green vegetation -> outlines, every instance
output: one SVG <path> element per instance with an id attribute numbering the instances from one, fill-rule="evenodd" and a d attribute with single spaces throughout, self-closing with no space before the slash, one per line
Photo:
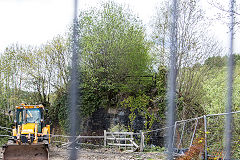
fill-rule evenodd
<path id="1" fill-rule="evenodd" d="M 129 13 L 131 11 L 126 10 L 121 6 L 111 2 L 102 5 L 102 7 L 98 9 L 94 8 L 86 12 L 82 12 L 80 15 L 80 20 L 79 24 L 80 28 L 80 44 L 82 52 L 81 53 L 81 74 L 83 98 L 81 110 L 84 115 L 89 115 L 99 107 L 114 107 L 119 104 L 119 102 L 123 100 L 123 96 L 135 95 L 146 90 L 146 87 L 150 85 L 148 81 L 141 78 L 141 76 L 152 75 L 149 67 L 150 63 L 150 57 L 148 53 L 150 49 L 150 44 L 145 38 L 144 30 L 140 21 Z"/>
<path id="2" fill-rule="evenodd" d="M 118 4 L 111 2 L 104 3 L 98 8 L 94 8 L 81 12 L 79 18 L 79 46 L 81 47 L 80 58 L 81 58 L 79 71 L 81 76 L 81 83 L 79 87 L 81 96 L 81 101 L 80 112 L 83 119 L 88 117 L 99 108 L 122 107 L 122 103 L 125 99 L 147 97 L 144 108 L 145 115 L 151 116 L 150 112 L 151 108 L 158 107 L 164 108 L 166 106 L 158 101 L 164 102 L 166 78 L 165 74 L 166 70 L 160 69 L 161 73 L 154 73 L 152 67 L 152 58 L 150 52 L 153 43 L 146 39 L 145 29 L 141 21 L 129 10 Z M 25 47 L 18 45 L 12 45 L 5 50 L 0 57 L 1 63 L 1 81 L 0 88 L 2 91 L 0 98 L 0 108 L 7 110 L 14 110 L 14 106 L 22 102 L 34 104 L 41 103 L 49 109 L 49 116 L 55 130 L 65 133 L 69 125 L 68 120 L 68 103 L 69 73 L 71 70 L 71 43 L 70 33 L 68 37 L 58 36 L 46 44 L 39 47 Z"/>
<path id="3" fill-rule="evenodd" d="M 10 123 L 9 118 L 10 117 L 5 116 L 1 116 L 0 118 L 0 122 L 1 126 L 5 126 L 4 127 L 10 128 L 11 121 Z M 9 131 L 12 131 L 5 128 L 0 128 L 0 135 L 9 135 L 10 134 Z M 0 146 L 4 144 L 8 141 L 8 137 L 1 137 L 0 140 Z"/>
<path id="4" fill-rule="evenodd" d="M 204 61 L 210 57 L 213 57 L 221 55 L 222 50 L 218 43 L 214 39 L 208 31 L 209 25 L 208 21 L 203 11 L 200 6 L 199 0 L 193 1 L 186 0 L 182 0 L 178 5 L 177 35 L 178 39 L 177 44 L 176 60 L 177 80 L 177 97 L 178 95 L 177 108 L 178 112 L 177 119 L 186 119 L 199 116 L 204 114 L 204 107 L 202 104 L 202 97 L 206 94 L 203 89 L 203 86 L 206 80 L 211 80 L 214 76 L 216 74 L 212 69 L 213 66 L 203 65 Z M 169 1 L 164 1 L 157 9 L 157 14 L 153 23 L 153 32 L 152 37 L 153 41 L 157 43 L 156 50 L 157 52 L 155 54 L 158 58 L 159 64 L 165 65 L 169 63 L 170 49 L 169 43 L 171 38 L 170 35 L 170 27 L 169 22 L 170 18 L 169 13 Z"/>
<path id="5" fill-rule="evenodd" d="M 145 152 L 163 152 L 167 149 L 166 148 L 157 146 L 151 146 L 153 147 L 149 146 L 146 146 L 144 149 Z"/>
<path id="6" fill-rule="evenodd" d="M 80 56 L 79 69 L 81 83 L 79 87 L 81 96 L 80 113 L 83 121 L 89 118 L 98 108 L 117 108 L 122 107 L 129 111 L 129 121 L 128 130 L 134 131 L 133 124 L 138 114 L 144 118 L 144 130 L 150 130 L 155 122 L 163 124 L 165 119 L 168 62 L 169 54 L 169 13 L 167 5 L 162 4 L 158 11 L 153 27 L 152 40 L 146 35 L 144 26 L 139 18 L 128 9 L 119 4 L 112 2 L 107 2 L 96 8 L 91 8 L 80 13 L 78 22 Z M 49 109 L 49 117 L 56 132 L 67 134 L 69 124 L 68 117 L 69 110 L 68 105 L 68 95 L 71 67 L 71 28 L 66 36 L 57 36 L 51 41 L 39 47 L 23 46 L 17 44 L 9 46 L 0 56 L 0 109 L 5 111 L 14 110 L 15 106 L 23 102 L 30 104 L 41 103 Z M 179 18 L 178 35 L 179 39 L 177 57 L 177 119 L 185 119 L 195 117 L 205 114 L 224 112 L 226 92 L 226 71 L 227 57 L 221 57 L 221 49 L 213 37 L 209 36 L 205 17 L 197 1 L 182 0 L 179 7 Z M 236 65 L 234 87 L 234 110 L 239 110 L 239 93 L 240 83 L 239 72 L 240 56 L 236 55 L 234 59 Z M 1 112 L 0 126 L 9 126 L 8 117 Z M 120 129 L 126 127 L 119 124 Z"/>
<path id="7" fill-rule="evenodd" d="M 204 100 L 202 104 L 204 107 L 205 105 L 204 109 L 206 114 L 213 114 L 226 112 L 225 111 L 227 92 L 227 70 L 226 66 L 219 67 L 223 62 L 226 64 L 227 58 L 226 56 L 222 57 L 211 57 L 205 61 L 206 66 L 207 65 L 214 65 L 213 71 L 217 73 L 213 79 L 209 79 L 204 83 L 203 88 L 204 92 L 207 93 L 203 98 Z M 240 89 L 240 76 L 239 78 L 240 73 L 239 70 L 240 66 L 240 62 L 238 58 L 240 56 L 235 54 L 234 59 L 236 65 L 235 68 L 233 90 L 233 106 L 232 110 L 234 111 L 238 111 L 239 110 L 240 102 L 239 87 Z M 219 63 L 210 62 L 210 61 L 214 61 L 216 62 L 218 61 Z"/>

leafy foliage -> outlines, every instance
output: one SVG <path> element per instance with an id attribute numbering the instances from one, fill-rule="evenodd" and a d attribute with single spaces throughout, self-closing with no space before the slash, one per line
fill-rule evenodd
<path id="1" fill-rule="evenodd" d="M 81 116 L 87 118 L 99 108 L 124 107 L 130 111 L 129 118 L 129 129 L 133 130 L 134 122 L 139 115 L 145 118 L 145 130 L 151 129 L 155 121 L 164 120 L 166 108 L 166 95 L 169 52 L 169 13 L 168 6 L 163 5 L 159 10 L 158 16 L 155 22 L 155 28 L 152 40 L 155 44 L 149 41 L 145 33 L 145 29 L 141 21 L 132 12 L 121 5 L 111 2 L 103 3 L 99 8 L 92 8 L 80 13 L 78 22 L 80 57 L 79 68 L 81 83 L 79 87 L 81 94 Z M 71 37 L 57 36 L 51 41 L 39 47 L 24 47 L 16 44 L 8 47 L 0 57 L 0 108 L 6 111 L 14 109 L 14 105 L 25 102 L 30 104 L 41 103 L 49 109 L 49 116 L 54 126 L 61 128 L 63 132 L 67 132 L 69 125 L 68 115 L 70 111 L 68 107 L 69 72 L 71 71 L 71 42 Z M 179 15 L 178 26 L 178 35 L 179 39 L 177 57 L 177 94 L 178 118 L 184 119 L 204 114 L 224 112 L 226 89 L 226 72 L 227 56 L 220 57 L 221 48 L 207 33 L 207 25 L 202 11 L 197 1 L 181 0 L 178 10 Z M 235 54 L 234 61 L 237 66 L 235 74 L 234 89 L 234 110 L 239 110 L 239 68 L 240 56 Z M 4 121 L 0 121 L 0 125 L 5 125 Z"/>
<path id="2" fill-rule="evenodd" d="M 108 3 L 103 3 L 100 9 L 94 8 L 80 14 L 79 29 L 80 37 L 81 55 L 82 91 L 83 99 L 81 107 L 85 115 L 89 115 L 99 107 L 110 107 L 115 106 L 123 99 L 122 95 L 134 95 L 145 88 L 144 83 L 140 77 L 145 75 L 149 72 L 150 58 L 148 51 L 150 47 L 150 43 L 145 38 L 144 30 L 140 21 L 132 15 L 130 11 L 125 9 L 121 5 L 115 4 L 113 1 Z"/>
<path id="3" fill-rule="evenodd" d="M 227 93 L 227 72 L 226 67 L 225 67 L 215 70 L 218 74 L 214 79 L 210 80 L 207 81 L 204 86 L 204 89 L 207 94 L 204 97 L 204 101 L 203 105 L 205 105 L 205 110 L 207 114 L 209 114 L 220 113 L 225 112 L 226 99 Z M 239 87 L 240 82 L 239 75 L 239 65 L 237 65 L 235 69 L 234 77 L 233 92 L 233 111 L 235 111 L 239 110 L 240 103 L 239 102 L 239 91 L 240 85 Z"/>
<path id="4" fill-rule="evenodd" d="M 1 127 L 5 127 L 10 128 L 10 123 L 11 125 L 10 120 L 11 120 L 7 115 L 1 114 L 0 115 L 0 121 Z M 6 135 L 10 135 L 10 131 L 9 133 L 10 130 L 2 128 L 0 128 L 0 135 Z M 8 140 L 8 137 L 7 136 L 5 137 L 1 137 L 0 140 L 0 145 L 1 145 L 5 144 Z"/>
<path id="5" fill-rule="evenodd" d="M 150 121 L 146 121 L 144 125 L 145 127 L 145 129 L 151 128 L 152 124 L 153 124 L 154 120 L 155 117 L 146 110 L 148 109 L 147 107 L 149 103 L 149 97 L 145 95 L 143 95 L 135 98 L 131 96 L 126 99 L 123 102 L 122 100 L 122 104 L 124 107 L 128 107 L 130 109 L 130 113 L 129 117 L 130 121 L 129 130 L 132 131 L 133 131 L 133 124 L 136 117 L 136 114 L 139 114 L 145 117 L 145 119 L 151 119 Z"/>

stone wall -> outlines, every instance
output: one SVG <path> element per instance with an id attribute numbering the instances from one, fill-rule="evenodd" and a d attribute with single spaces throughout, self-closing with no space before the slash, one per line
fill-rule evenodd
<path id="1" fill-rule="evenodd" d="M 94 112 L 91 117 L 87 119 L 84 123 L 83 134 L 88 135 L 103 135 L 103 131 L 106 130 L 110 131 L 110 128 L 117 125 L 125 126 L 126 128 L 127 129 L 130 122 L 128 117 L 130 112 L 128 109 L 122 108 L 110 108 L 106 109 L 104 108 L 100 108 Z M 144 130 L 144 128 L 145 118 L 137 113 L 136 112 L 136 117 L 133 123 L 133 129 L 135 132 L 139 132 L 140 130 Z M 162 133 L 156 132 L 152 132 L 149 138 L 149 144 L 154 145 L 160 145 L 160 147 L 163 143 L 163 140 Z M 158 129 L 162 127 L 160 123 L 159 122 L 155 122 L 152 127 L 154 129 Z"/>

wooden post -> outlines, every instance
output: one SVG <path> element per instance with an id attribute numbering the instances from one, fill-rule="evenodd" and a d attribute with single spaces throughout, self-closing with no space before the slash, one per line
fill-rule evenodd
<path id="1" fill-rule="evenodd" d="M 128 134 L 124 134 L 125 136 L 124 135 L 125 140 L 125 144 L 128 144 L 127 143 L 127 139 L 126 141 L 127 135 Z M 127 146 L 125 145 L 125 150 L 127 150 Z"/>
<path id="2" fill-rule="evenodd" d="M 119 145 L 119 150 L 121 150 L 120 141 L 121 140 L 117 141 Z M 117 138 L 120 138 L 120 134 L 118 134 Z"/>
<path id="3" fill-rule="evenodd" d="M 140 132 L 140 139 L 141 137 L 140 146 L 140 152 L 143 152 L 144 148 L 144 133 L 141 129 Z"/>
<path id="4" fill-rule="evenodd" d="M 175 137 L 177 126 L 177 121 L 176 121 L 174 126 L 173 137 L 169 137 L 172 138 L 172 144 L 168 144 L 173 146 L 172 147 L 172 148 L 177 147 L 173 144 L 175 143 Z M 170 129 L 170 128 L 169 127 L 169 129 Z"/>
<path id="5" fill-rule="evenodd" d="M 106 147 L 107 141 L 107 137 L 106 130 L 104 130 L 104 147 Z"/>
<path id="6" fill-rule="evenodd" d="M 131 148 L 133 152 L 134 151 L 133 146 L 133 140 L 131 142 L 132 146 Z M 130 132 L 131 134 L 131 139 L 133 139 L 133 133 L 134 132 Z"/>

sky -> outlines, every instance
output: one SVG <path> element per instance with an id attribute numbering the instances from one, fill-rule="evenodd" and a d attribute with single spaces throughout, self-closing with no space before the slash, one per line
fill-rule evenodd
<path id="1" fill-rule="evenodd" d="M 7 46 L 17 43 L 21 45 L 28 45 L 39 46 L 51 40 L 59 34 L 63 34 L 67 32 L 70 25 L 71 25 L 73 16 L 73 0 L 0 0 L 0 53 L 2 53 Z M 153 15 L 156 7 L 162 0 L 115 0 L 116 2 L 127 5 L 136 14 L 142 19 L 144 24 L 147 26 Z M 227 46 L 227 27 L 219 23 L 215 23 L 213 27 L 214 33 L 219 40 L 219 41 L 223 41 L 223 45 Z M 78 7 L 80 10 L 88 8 L 93 6 L 97 6 L 102 0 L 79 0 L 79 5 Z M 213 14 L 213 9 L 207 5 L 207 0 L 202 0 L 208 14 Z"/>
<path id="2" fill-rule="evenodd" d="M 63 34 L 67 32 L 70 25 L 71 25 L 73 16 L 73 0 L 0 0 L 0 53 L 8 46 L 11 44 L 16 43 L 23 45 L 29 45 L 38 46 L 45 43 L 49 41 L 59 34 Z M 135 12 L 139 14 L 141 18 L 145 20 L 145 22 L 151 17 L 152 11 L 157 0 L 116 0 L 117 2 L 126 4 L 131 6 Z M 79 9 L 84 9 L 95 6 L 102 1 L 98 0 L 79 0 Z"/>

